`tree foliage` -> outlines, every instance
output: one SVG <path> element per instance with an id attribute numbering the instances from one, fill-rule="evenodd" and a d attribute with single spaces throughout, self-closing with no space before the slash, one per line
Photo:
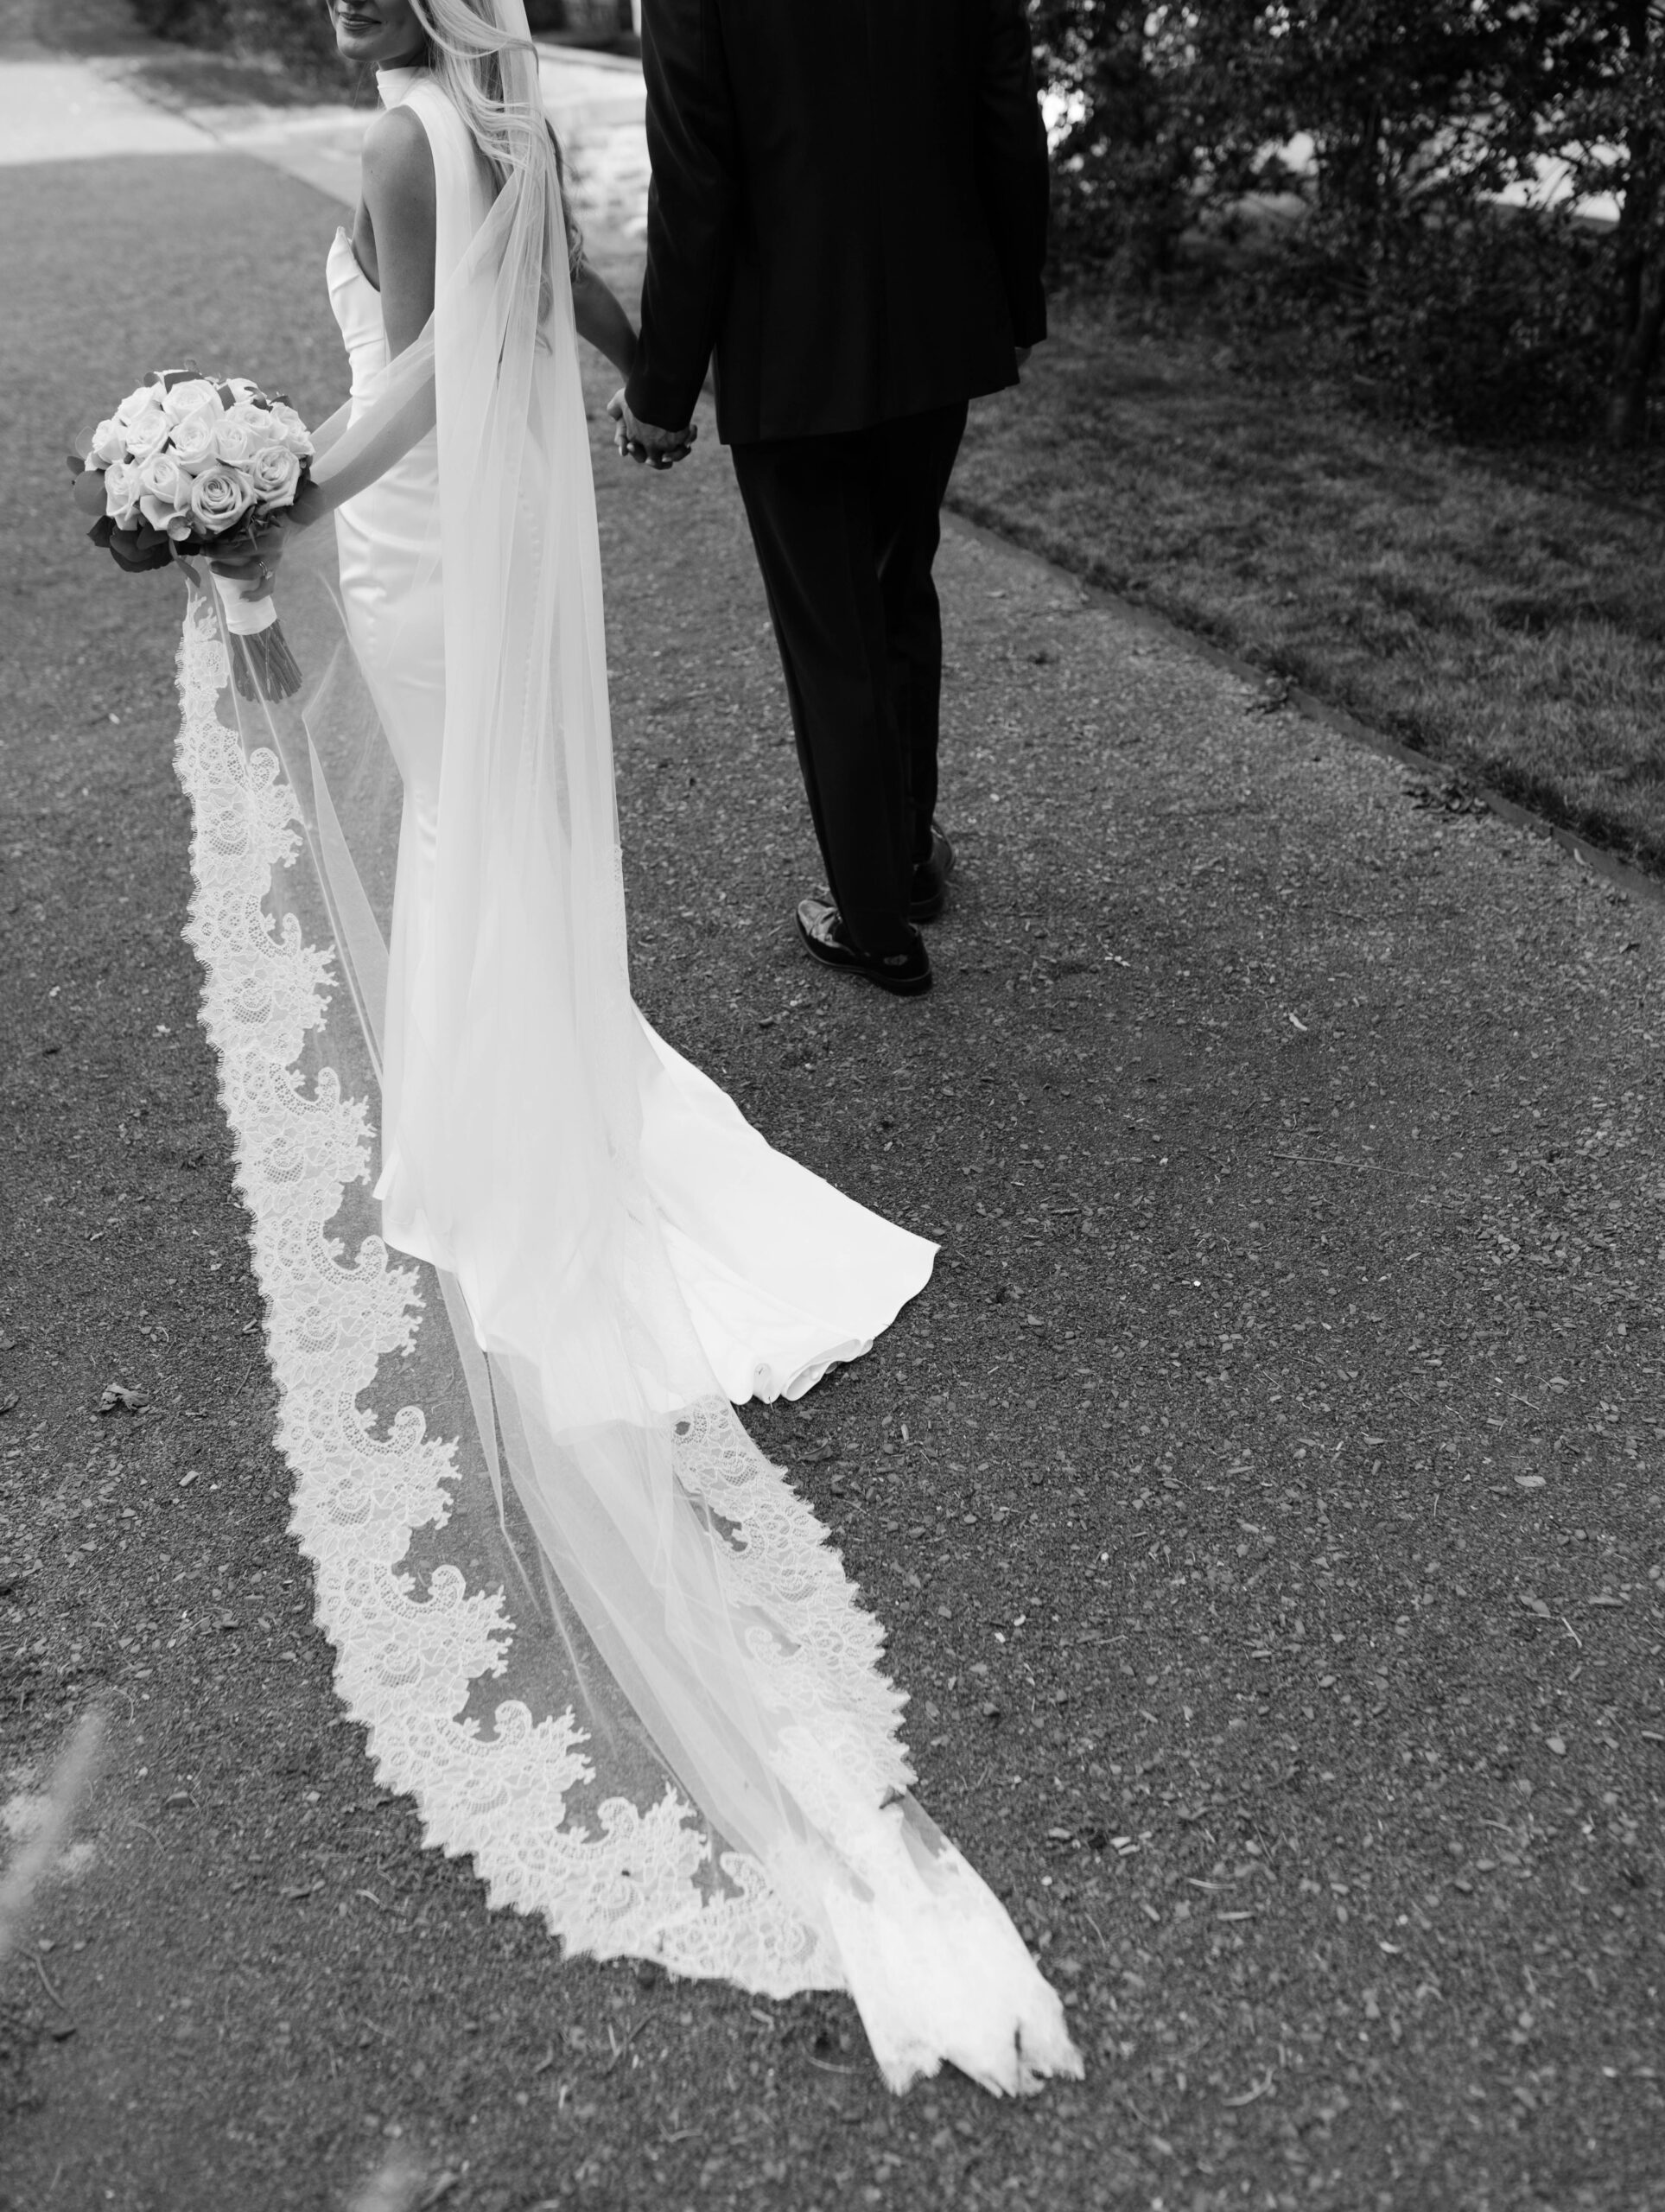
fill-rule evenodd
<path id="1" fill-rule="evenodd" d="M 321 0 L 133 0 L 135 12 L 144 28 L 162 37 L 219 50 L 258 54 L 282 61 L 312 78 L 346 79 L 347 73 L 338 60 L 329 8 Z"/>
<path id="2" fill-rule="evenodd" d="M 1111 261 L 1144 286 L 1170 276 L 1198 224 L 1293 194 L 1302 219 L 1287 232 L 1282 258 L 1348 321 L 1359 349 L 1379 366 L 1401 355 L 1400 382 L 1447 414 L 1486 412 L 1506 389 L 1510 410 L 1565 429 L 1570 410 L 1598 406 L 1615 437 L 1640 437 L 1665 329 L 1665 0 L 1195 0 L 1141 7 L 1125 0 L 1033 0 L 1036 49 L 1053 112 L 1061 240 L 1067 254 Z M 1611 194 L 1621 214 L 1605 231 L 1574 219 L 1578 198 Z M 1515 187 L 1540 195 L 1537 213 L 1500 213 L 1497 196 Z M 1553 177 L 1572 187 L 1555 209 L 1543 205 L 1541 187 Z"/>
<path id="3" fill-rule="evenodd" d="M 195 45 L 274 58 L 312 78 L 346 79 L 348 73 L 338 60 L 329 6 L 322 0 L 133 0 L 135 11 L 144 28 L 161 36 Z M 528 0 L 528 16 L 533 31 L 558 31 L 566 27 L 567 13 L 562 0 Z"/>

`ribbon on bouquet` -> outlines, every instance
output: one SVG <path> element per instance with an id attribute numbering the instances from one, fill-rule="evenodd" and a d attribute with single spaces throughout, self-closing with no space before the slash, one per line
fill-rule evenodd
<path id="1" fill-rule="evenodd" d="M 233 679 L 244 697 L 278 701 L 291 697 L 300 689 L 301 671 L 283 632 L 270 588 L 263 584 L 249 590 L 209 569 L 226 632 Z"/>
<path id="2" fill-rule="evenodd" d="M 233 637 L 244 638 L 257 635 L 277 623 L 276 604 L 269 588 L 264 585 L 253 589 L 245 589 L 231 580 L 215 575 L 214 581 L 226 630 Z"/>

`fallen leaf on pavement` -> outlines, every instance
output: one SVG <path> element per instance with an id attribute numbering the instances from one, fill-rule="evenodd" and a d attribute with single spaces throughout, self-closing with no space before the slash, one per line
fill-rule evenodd
<path id="1" fill-rule="evenodd" d="M 1269 2071 L 1265 2078 L 1238 2096 L 1225 2098 L 1223 2102 L 1229 2108 L 1240 2108 L 1256 2101 L 1270 2092 L 1273 2085 L 1273 2076 Z"/>

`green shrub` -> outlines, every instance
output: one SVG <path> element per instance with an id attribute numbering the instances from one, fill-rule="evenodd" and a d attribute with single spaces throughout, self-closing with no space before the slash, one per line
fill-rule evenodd
<path id="1" fill-rule="evenodd" d="M 1191 240 L 1193 277 L 1184 299 L 1189 318 L 1232 331 L 1263 359 L 1352 382 L 1356 393 L 1378 408 L 1478 442 L 1588 438 L 1598 421 L 1614 357 L 1612 232 L 1484 203 L 1453 207 L 1383 230 L 1369 261 L 1315 215 L 1260 232 L 1236 248 Z"/>
<path id="2" fill-rule="evenodd" d="M 1402 410 L 1477 440 L 1587 436 L 1599 416 L 1611 377 L 1615 344 L 1610 238 L 1566 222 L 1484 206 L 1458 219 L 1427 224 L 1393 241 L 1378 270 L 1356 341 L 1361 364 L 1387 384 Z"/>
<path id="3" fill-rule="evenodd" d="M 135 10 L 144 28 L 162 37 L 200 47 L 268 57 L 326 85 L 346 85 L 357 74 L 342 65 L 337 54 L 330 10 L 326 0 L 134 0 Z"/>
<path id="4" fill-rule="evenodd" d="M 1477 429 L 1641 440 L 1659 405 L 1665 330 L 1665 6 L 1662 0 L 1030 0 L 1037 57 L 1052 105 L 1059 258 L 1109 269 L 1159 299 L 1195 278 L 1195 232 L 1212 225 L 1216 238 L 1250 194 L 1285 194 L 1305 212 L 1269 254 L 1256 249 L 1239 295 L 1315 325 L 1324 346 L 1344 337 L 1353 366 L 1417 413 Z M 1544 158 L 1560 162 L 1574 191 L 1609 196 L 1620 208 L 1617 232 L 1599 235 L 1557 220 L 1509 216 L 1493 197 L 1508 186 L 1535 183 Z M 1305 141 L 1300 167 L 1286 173 L 1280 151 Z"/>
<path id="5" fill-rule="evenodd" d="M 142 27 L 150 34 L 181 42 L 220 47 L 230 42 L 226 0 L 132 0 L 133 10 Z"/>
<path id="6" fill-rule="evenodd" d="M 337 57 L 328 0 L 131 0 L 143 27 L 161 37 L 197 46 L 275 58 L 313 81 L 346 81 L 349 75 Z M 528 0 L 528 19 L 534 33 L 552 34 L 571 29 L 594 35 L 607 43 L 630 27 L 630 0 Z"/>

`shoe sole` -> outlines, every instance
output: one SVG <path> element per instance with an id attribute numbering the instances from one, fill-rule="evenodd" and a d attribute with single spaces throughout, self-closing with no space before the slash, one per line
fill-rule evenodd
<path id="1" fill-rule="evenodd" d="M 844 975 L 869 982 L 891 995 L 906 996 L 923 995 L 932 988 L 933 977 L 929 969 L 923 976 L 893 980 L 857 963 L 827 957 L 798 925 L 798 932 L 804 949 L 816 963 L 834 973 Z"/>

